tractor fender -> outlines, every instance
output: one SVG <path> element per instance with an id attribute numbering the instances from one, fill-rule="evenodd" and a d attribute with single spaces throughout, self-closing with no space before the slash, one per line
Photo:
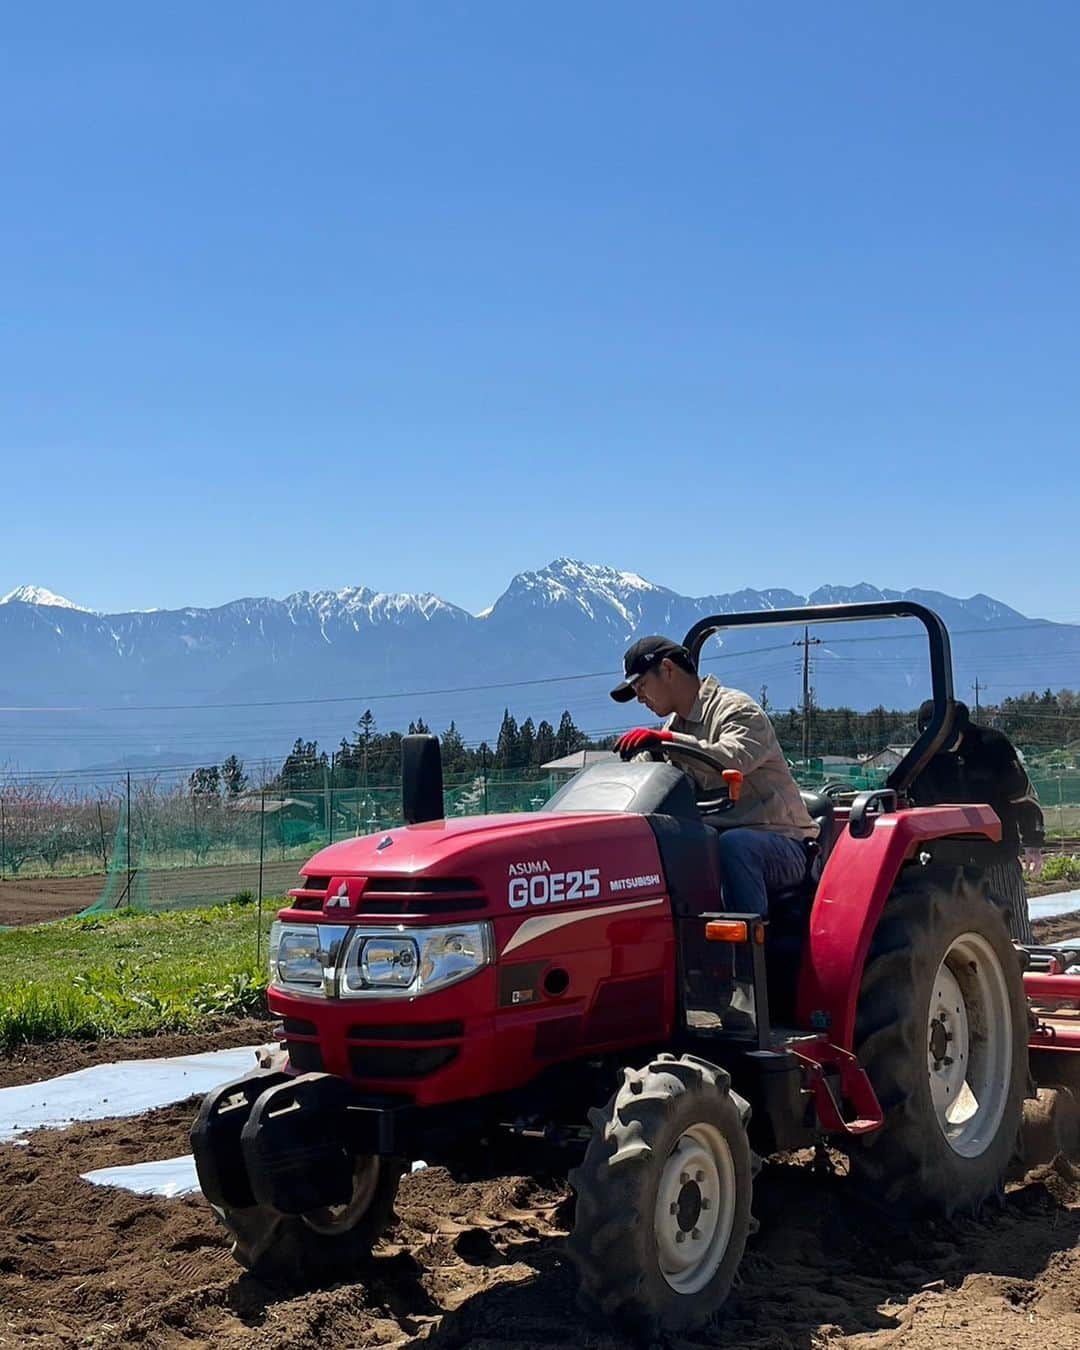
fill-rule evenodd
<path id="1" fill-rule="evenodd" d="M 853 1051 L 856 1008 L 865 963 L 873 935 L 902 867 L 937 839 L 979 836 L 996 843 L 1001 837 L 1001 821 L 988 805 L 948 805 L 884 812 L 868 818 L 873 826 L 859 838 L 844 825 L 828 858 L 817 887 L 799 979 L 797 1014 L 800 1027 L 827 1033 L 832 1044 Z"/>

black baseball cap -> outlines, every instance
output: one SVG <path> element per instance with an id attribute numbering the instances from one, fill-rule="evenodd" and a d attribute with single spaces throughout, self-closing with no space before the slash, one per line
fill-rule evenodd
<path id="1" fill-rule="evenodd" d="M 687 669 L 692 669 L 689 653 L 685 647 L 667 638 L 653 635 L 638 639 L 624 654 L 624 681 L 611 691 L 611 698 L 619 702 L 629 701 L 636 696 L 635 682 L 642 675 L 659 665 L 667 657 Z"/>

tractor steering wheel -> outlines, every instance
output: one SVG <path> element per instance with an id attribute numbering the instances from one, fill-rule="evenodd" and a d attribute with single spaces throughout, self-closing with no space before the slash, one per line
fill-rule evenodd
<path id="1" fill-rule="evenodd" d="M 726 795 L 707 799 L 699 799 L 696 803 L 702 812 L 712 813 L 730 809 L 738 800 L 742 790 L 743 775 L 740 771 L 727 768 L 713 756 L 699 747 L 677 743 L 665 742 L 658 748 L 666 755 L 670 752 L 693 759 L 723 774 L 727 790 Z"/>

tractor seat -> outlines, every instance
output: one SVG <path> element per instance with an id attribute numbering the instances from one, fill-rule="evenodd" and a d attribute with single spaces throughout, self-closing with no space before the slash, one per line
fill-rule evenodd
<path id="1" fill-rule="evenodd" d="M 819 826 L 818 838 L 806 842 L 807 868 L 802 881 L 796 885 L 774 893 L 769 898 L 769 925 L 775 930 L 802 929 L 806 924 L 818 880 L 833 845 L 835 834 L 835 819 L 833 801 L 822 794 L 802 790 L 800 794 L 809 815 Z"/>
<path id="2" fill-rule="evenodd" d="M 803 790 L 800 795 L 809 815 L 819 826 L 819 832 L 816 840 L 812 841 L 814 858 L 812 865 L 816 880 L 831 850 L 835 835 L 835 816 L 833 800 L 825 795 Z"/>

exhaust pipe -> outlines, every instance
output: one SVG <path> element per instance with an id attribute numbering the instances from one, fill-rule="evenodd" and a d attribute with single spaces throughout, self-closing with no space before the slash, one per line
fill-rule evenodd
<path id="1" fill-rule="evenodd" d="M 444 819 L 442 762 L 440 742 L 437 736 L 426 734 L 413 734 L 402 737 L 402 800 L 403 816 L 407 825 Z"/>

